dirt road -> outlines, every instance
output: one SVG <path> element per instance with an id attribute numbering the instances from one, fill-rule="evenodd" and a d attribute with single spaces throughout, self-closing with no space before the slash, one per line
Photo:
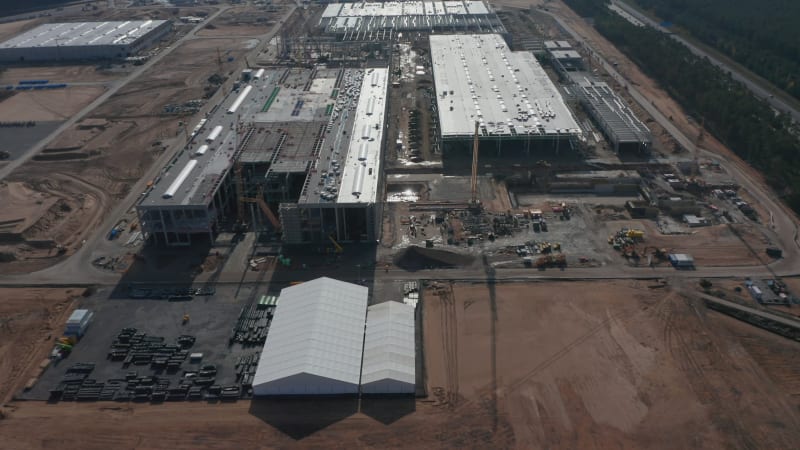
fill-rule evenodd
<path id="1" fill-rule="evenodd" d="M 0 400 L 4 403 L 10 400 L 15 393 L 21 390 L 29 378 L 38 376 L 40 362 L 47 359 L 48 351 L 56 336 L 60 336 L 68 318 L 72 311 L 73 299 L 82 293 L 83 289 L 10 289 L 0 288 L 0 353 L 0 392 Z"/>
<path id="2" fill-rule="evenodd" d="M 506 426 L 512 431 L 516 448 L 690 448 L 743 447 L 788 448 L 800 437 L 793 424 L 798 423 L 798 397 L 786 397 L 784 389 L 797 390 L 796 377 L 788 377 L 787 362 L 750 355 L 733 333 L 741 333 L 739 324 L 728 321 L 694 301 L 665 289 L 649 289 L 645 282 L 590 283 L 569 283 L 485 285 L 457 284 L 425 292 L 425 335 L 428 386 L 436 405 L 460 417 L 478 410 L 484 427 L 502 432 Z M 747 343 L 753 348 L 775 348 L 782 354 L 784 345 L 800 349 L 800 344 L 748 329 L 757 336 Z M 497 326 L 492 327 L 492 297 L 496 302 Z M 778 373 L 773 380 L 766 374 L 770 372 Z M 496 397 L 492 397 L 492 386 L 497 386 Z"/>
<path id="3" fill-rule="evenodd" d="M 0 180 L 4 179 L 16 169 L 29 160 L 46 146 L 60 134 L 74 125 L 103 103 L 114 95 L 130 82 L 138 77 L 167 56 L 185 40 L 191 38 L 198 30 L 202 29 L 205 25 L 227 9 L 228 8 L 224 7 L 211 14 L 205 21 L 200 23 L 196 26 L 188 33 L 182 37 L 171 46 L 163 50 L 124 78 L 118 81 L 106 91 L 78 112 L 73 115 L 49 135 L 27 151 L 24 155 L 9 163 L 0 169 Z"/>

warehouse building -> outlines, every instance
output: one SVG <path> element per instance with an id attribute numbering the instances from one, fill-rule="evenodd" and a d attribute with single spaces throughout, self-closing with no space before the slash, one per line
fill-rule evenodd
<path id="1" fill-rule="evenodd" d="M 165 37 L 171 30 L 171 22 L 164 20 L 146 20 L 141 21 L 76 22 L 72 23 L 53 23 L 41 25 L 0 44 L 0 62 L 12 62 L 111 59 L 125 58 L 135 55 Z"/>
<path id="2" fill-rule="evenodd" d="M 635 152 L 641 153 L 649 151 L 652 141 L 652 135 L 649 129 L 634 113 L 627 105 L 623 99 L 619 98 L 607 83 L 598 80 L 584 72 L 571 72 L 570 76 L 575 84 L 574 88 L 577 92 L 578 99 L 600 128 L 616 153 Z"/>
<path id="3" fill-rule="evenodd" d="M 494 149 L 499 155 L 502 151 L 521 149 L 528 152 L 545 149 L 569 149 L 581 134 L 580 128 L 557 88 L 532 54 L 528 52 L 513 52 L 509 50 L 503 37 L 497 34 L 469 35 L 430 35 L 430 43 L 440 131 L 445 150 L 454 148 L 471 149 L 476 123 L 478 122 L 481 151 Z"/>
<path id="4" fill-rule="evenodd" d="M 414 394 L 416 381 L 415 348 L 415 307 L 400 302 L 388 301 L 368 307 L 361 384 L 362 394 Z"/>
<path id="5" fill-rule="evenodd" d="M 368 288 L 324 277 L 283 289 L 270 328 L 253 382 L 254 395 L 260 396 L 309 395 L 356 395 L 359 390 L 366 310 L 368 298 Z"/>
<path id="6" fill-rule="evenodd" d="M 168 245 L 189 245 L 200 238 L 214 240 L 218 233 L 238 222 L 252 224 L 255 231 L 280 232 L 284 243 L 366 242 L 379 240 L 382 209 L 382 188 L 381 167 L 388 89 L 388 68 L 338 69 L 318 67 L 311 69 L 284 68 L 257 70 L 249 82 L 227 97 L 193 128 L 189 143 L 163 170 L 140 199 L 137 209 L 142 227 L 150 242 Z"/>
<path id="7" fill-rule="evenodd" d="M 322 15 L 319 25 L 325 33 L 335 35 L 344 40 L 391 40 L 397 32 L 413 31 L 431 33 L 438 32 L 507 33 L 501 20 L 485 1 L 460 0 L 458 1 L 411 1 L 334 3 L 327 6 Z"/>

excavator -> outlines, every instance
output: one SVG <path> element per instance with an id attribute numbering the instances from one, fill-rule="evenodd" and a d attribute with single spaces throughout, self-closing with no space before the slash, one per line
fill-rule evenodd
<path id="1" fill-rule="evenodd" d="M 276 232 L 280 232 L 282 228 L 281 223 L 263 199 L 264 198 L 260 190 L 258 194 L 255 198 L 249 197 L 241 197 L 240 200 L 241 202 L 250 203 L 256 203 L 261 211 L 265 215 L 272 225 L 276 231 Z"/>
<path id="2" fill-rule="evenodd" d="M 338 243 L 334 237 L 334 233 L 332 233 L 328 235 L 329 240 L 331 241 L 334 247 L 335 251 L 335 253 L 339 254 L 343 252 L 343 247 Z"/>

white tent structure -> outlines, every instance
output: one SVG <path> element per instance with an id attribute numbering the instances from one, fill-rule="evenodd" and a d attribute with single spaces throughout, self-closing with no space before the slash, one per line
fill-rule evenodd
<path id="1" fill-rule="evenodd" d="M 415 308 L 407 304 L 391 301 L 370 306 L 368 310 L 361 383 L 362 394 L 414 394 L 416 378 L 415 365 Z"/>
<path id="2" fill-rule="evenodd" d="M 324 277 L 282 289 L 278 304 L 253 382 L 254 395 L 327 395 L 358 394 L 368 290 L 369 288 Z"/>

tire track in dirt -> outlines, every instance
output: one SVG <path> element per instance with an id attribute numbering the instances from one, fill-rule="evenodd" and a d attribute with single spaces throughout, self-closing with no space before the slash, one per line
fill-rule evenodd
<path id="1" fill-rule="evenodd" d="M 592 327 L 585 333 L 578 337 L 556 352 L 548 357 L 526 374 L 516 381 L 509 384 L 505 390 L 506 394 L 515 391 L 531 379 L 560 360 L 574 349 L 587 341 L 593 337 L 599 332 L 607 328 L 610 322 L 626 318 L 634 315 L 640 311 L 635 309 L 623 311 L 617 314 L 610 315 L 605 319 L 596 325 Z"/>
<path id="2" fill-rule="evenodd" d="M 692 308 L 694 314 L 681 315 L 678 319 L 698 319 L 697 324 L 703 326 L 699 313 L 690 302 L 690 300 L 680 296 L 678 292 L 672 292 L 659 302 L 655 310 L 656 317 L 664 321 L 663 332 L 664 343 L 671 357 L 687 378 L 689 387 L 700 403 L 709 407 L 716 418 L 715 424 L 721 432 L 735 436 L 734 441 L 746 449 L 755 449 L 759 447 L 749 432 L 744 428 L 742 418 L 737 412 L 736 404 L 731 408 L 726 408 L 721 397 L 710 380 L 709 375 L 694 353 L 693 343 L 697 342 L 697 337 L 693 340 L 687 339 L 684 332 L 680 329 L 680 325 L 691 325 L 688 320 L 675 320 L 680 313 L 677 311 L 676 298 L 682 298 L 688 308 Z M 715 347 L 715 352 L 710 353 L 720 356 L 721 349 Z M 716 347 L 713 340 L 709 338 L 712 346 Z M 704 337 L 712 334 L 703 332 Z"/>
<path id="3" fill-rule="evenodd" d="M 442 341 L 446 379 L 445 396 L 444 402 L 451 407 L 457 407 L 460 395 L 459 390 L 458 351 L 458 332 L 454 293 L 452 283 L 440 292 L 440 300 L 442 304 L 442 312 L 441 316 L 442 324 Z"/>

